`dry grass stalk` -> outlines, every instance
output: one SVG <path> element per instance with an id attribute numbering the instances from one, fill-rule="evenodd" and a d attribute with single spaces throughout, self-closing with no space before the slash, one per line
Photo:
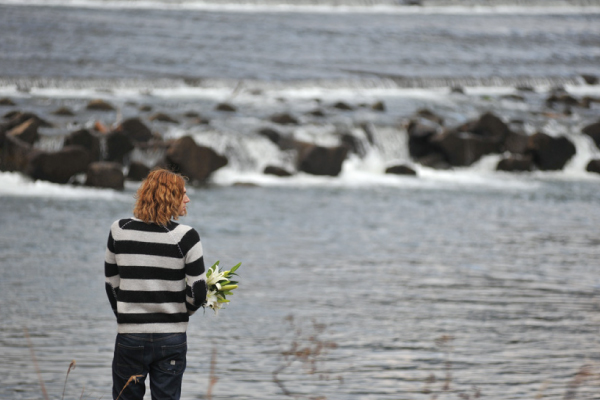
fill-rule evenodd
<path id="1" fill-rule="evenodd" d="M 216 365 L 216 348 L 213 348 L 210 367 L 209 383 L 207 391 L 207 398 L 208 400 L 212 400 L 212 391 L 214 386 L 218 382 L 218 378 L 217 378 L 215 373 Z"/>
<path id="2" fill-rule="evenodd" d="M 41 374 L 37 360 L 35 356 L 35 354 L 33 346 L 27 327 L 24 327 L 24 334 L 27 340 L 31 355 L 38 378 L 41 387 L 42 393 L 44 400 L 49 400 L 47 392 L 44 383 L 42 379 Z"/>
<path id="3" fill-rule="evenodd" d="M 68 368 L 68 370 L 65 379 L 63 390 L 62 399 L 64 400 L 64 398 L 66 387 L 67 381 L 70 371 L 76 367 L 76 361 L 74 360 L 72 360 Z"/>
<path id="4" fill-rule="evenodd" d="M 132 375 L 128 380 L 123 388 L 119 394 L 116 400 L 118 400 L 123 392 L 133 380 L 134 383 L 138 383 L 138 379 L 145 377 L 142 375 Z"/>

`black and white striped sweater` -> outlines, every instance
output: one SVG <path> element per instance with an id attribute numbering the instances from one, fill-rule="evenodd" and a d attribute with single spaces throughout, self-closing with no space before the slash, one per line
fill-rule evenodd
<path id="1" fill-rule="evenodd" d="M 108 240 L 105 258 L 106 291 L 113 310 L 117 317 L 118 333 L 166 333 L 186 331 L 189 318 L 206 300 L 207 288 L 202 246 L 197 231 L 188 226 L 171 221 L 167 226 L 146 223 L 136 218 L 117 220 L 112 224 Z"/>

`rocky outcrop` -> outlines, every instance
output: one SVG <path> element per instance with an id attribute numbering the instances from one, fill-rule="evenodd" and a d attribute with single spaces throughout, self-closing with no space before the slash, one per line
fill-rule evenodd
<path id="1" fill-rule="evenodd" d="M 31 145 L 13 136 L 7 136 L 5 139 L 1 148 L 0 155 L 0 170 L 3 171 L 13 172 L 14 171 L 23 172 L 26 170 L 32 149 Z"/>
<path id="2" fill-rule="evenodd" d="M 117 131 L 113 131 L 106 135 L 106 156 L 105 161 L 117 162 L 124 165 L 124 160 L 125 156 L 129 154 L 135 147 L 133 142 L 128 135 L 123 132 Z"/>
<path id="3" fill-rule="evenodd" d="M 124 134 L 130 139 L 137 142 L 146 142 L 150 140 L 153 136 L 151 130 L 138 118 L 129 118 L 120 123 L 116 129 L 116 131 Z"/>
<path id="4" fill-rule="evenodd" d="M 101 99 L 95 99 L 90 101 L 89 101 L 86 107 L 88 110 L 101 111 L 114 111 L 115 107 L 111 104 Z"/>
<path id="5" fill-rule="evenodd" d="M 80 146 L 84 148 L 89 152 L 91 161 L 99 161 L 101 156 L 100 139 L 99 137 L 93 134 L 87 129 L 82 129 L 69 134 L 64 140 L 64 146 Z"/>
<path id="6" fill-rule="evenodd" d="M 523 154 L 527 151 L 527 147 L 529 142 L 529 136 L 523 133 L 513 132 L 511 130 L 508 134 L 504 143 L 504 150 L 514 154 Z"/>
<path id="7" fill-rule="evenodd" d="M 28 164 L 26 172 L 32 179 L 48 181 L 61 184 L 68 183 L 71 177 L 78 174 L 86 172 L 87 168 L 91 161 L 90 156 L 87 150 L 80 146 L 67 146 L 56 152 L 37 151 L 33 152 Z"/>
<path id="8" fill-rule="evenodd" d="M 228 163 L 227 159 L 223 156 L 216 153 L 213 149 L 206 147 L 197 145 L 191 136 L 184 136 L 173 142 L 166 151 L 166 161 L 173 169 L 179 171 L 182 175 L 187 176 L 191 181 L 205 182 L 213 172 L 224 166 Z"/>
<path id="9" fill-rule="evenodd" d="M 429 119 L 414 119 L 409 122 L 407 128 L 409 153 L 412 158 L 417 159 L 439 151 L 437 147 L 431 143 L 431 139 L 440 132 L 441 126 Z"/>
<path id="10" fill-rule="evenodd" d="M 114 162 L 95 162 L 90 164 L 87 170 L 87 175 L 85 185 L 102 188 L 108 188 L 118 190 L 123 190 L 125 180 L 121 164 Z"/>
<path id="11" fill-rule="evenodd" d="M 227 112 L 236 112 L 237 110 L 238 109 L 234 106 L 228 103 L 220 103 L 214 108 L 218 111 Z"/>
<path id="12" fill-rule="evenodd" d="M 38 127 L 39 129 L 40 123 L 36 119 L 31 118 L 7 131 L 5 136 L 10 136 L 15 137 L 25 142 L 30 144 L 34 144 L 39 138 Z"/>
<path id="13" fill-rule="evenodd" d="M 52 112 L 53 115 L 69 117 L 72 116 L 76 115 L 75 114 L 70 108 L 64 106 L 62 107 L 61 107 Z"/>
<path id="14" fill-rule="evenodd" d="M 514 172 L 519 172 L 530 171 L 534 168 L 533 160 L 531 155 L 525 155 L 515 154 L 504 158 L 498 162 L 496 169 L 499 171 Z"/>
<path id="15" fill-rule="evenodd" d="M 298 158 L 297 160 L 298 170 L 315 175 L 320 175 L 337 176 L 341 171 L 343 163 L 346 158 L 348 151 L 348 147 L 344 146 L 325 147 L 309 144 L 302 144 L 298 143 Z"/>
<path id="16" fill-rule="evenodd" d="M 586 171 L 590 172 L 599 173 L 600 175 L 600 159 L 592 159 L 594 160 L 590 160 L 586 167 Z"/>
<path id="17" fill-rule="evenodd" d="M 386 168 L 385 173 L 388 174 L 404 175 L 411 176 L 416 176 L 417 174 L 415 170 L 408 166 L 404 165 L 397 165 Z"/>
<path id="18" fill-rule="evenodd" d="M 582 129 L 582 133 L 591 137 L 594 141 L 597 147 L 600 148 L 600 121 L 596 122 L 586 126 Z"/>
<path id="19" fill-rule="evenodd" d="M 494 139 L 486 138 L 476 134 L 464 132 L 448 131 L 431 139 L 431 143 L 438 147 L 450 165 L 455 166 L 468 166 L 479 160 L 483 156 L 497 151 L 497 143 Z"/>
<path id="20" fill-rule="evenodd" d="M 263 170 L 263 173 L 267 175 L 273 175 L 281 177 L 288 177 L 293 175 L 292 173 L 283 168 L 269 165 Z"/>
<path id="21" fill-rule="evenodd" d="M 533 156 L 533 160 L 536 166 L 541 170 L 561 170 L 576 152 L 576 148 L 570 140 L 563 136 L 555 138 L 542 132 L 539 132 L 529 137 L 528 152 Z"/>
<path id="22" fill-rule="evenodd" d="M 129 164 L 127 178 L 128 180 L 137 181 L 142 181 L 147 177 L 151 170 L 150 168 L 141 162 L 134 161 Z"/>

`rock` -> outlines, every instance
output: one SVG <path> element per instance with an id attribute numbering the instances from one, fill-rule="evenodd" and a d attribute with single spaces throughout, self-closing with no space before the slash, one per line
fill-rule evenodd
<path id="1" fill-rule="evenodd" d="M 21 114 L 21 112 L 16 110 L 12 110 L 14 111 L 10 111 L 3 115 L 3 119 L 11 119 L 20 114 Z"/>
<path id="2" fill-rule="evenodd" d="M 528 152 L 533 155 L 533 161 L 540 170 L 560 170 L 576 152 L 576 148 L 570 140 L 563 136 L 555 138 L 542 132 L 539 132 L 529 137 Z"/>
<path id="3" fill-rule="evenodd" d="M 298 170 L 315 175 L 322 175 L 337 176 L 341 172 L 342 166 L 348 152 L 347 146 L 325 147 L 314 145 L 301 146 L 299 153 L 298 154 Z"/>
<path id="4" fill-rule="evenodd" d="M 283 168 L 269 165 L 270 166 L 265 167 L 263 173 L 269 175 L 273 175 L 281 177 L 288 177 L 293 175 L 293 174 Z"/>
<path id="5" fill-rule="evenodd" d="M 152 106 L 148 105 L 142 105 L 138 108 L 140 112 L 149 112 L 153 110 Z"/>
<path id="6" fill-rule="evenodd" d="M 32 151 L 32 146 L 29 144 L 13 136 L 7 136 L 0 150 L 0 170 L 9 172 L 16 171 L 23 172 L 26 170 L 29 158 Z"/>
<path id="7" fill-rule="evenodd" d="M 308 112 L 307 115 L 311 115 L 312 116 L 321 118 L 326 116 L 326 114 L 323 110 L 319 109 L 315 109 L 313 110 Z"/>
<path id="8" fill-rule="evenodd" d="M 497 148 L 497 144 L 493 139 L 487 138 L 471 133 L 452 131 L 448 131 L 431 139 L 431 143 L 437 146 L 441 151 L 451 166 L 469 166 L 480 159 L 484 155 L 496 152 Z"/>
<path id="9" fill-rule="evenodd" d="M 523 102 L 525 101 L 525 97 L 521 95 L 513 94 L 509 94 L 501 96 L 502 99 L 514 101 L 519 102 Z"/>
<path id="10" fill-rule="evenodd" d="M 198 113 L 194 111 L 188 111 L 183 114 L 185 118 L 201 118 L 201 115 Z"/>
<path id="11" fill-rule="evenodd" d="M 0 106 L 14 106 L 16 105 L 10 98 L 6 98 L 6 97 L 4 98 L 0 98 Z"/>
<path id="12" fill-rule="evenodd" d="M 414 119 L 409 122 L 407 127 L 409 154 L 413 159 L 421 158 L 438 150 L 430 141 L 439 131 L 440 127 L 438 124 L 428 119 Z"/>
<path id="13" fill-rule="evenodd" d="M 197 145 L 191 136 L 185 136 L 178 139 L 171 144 L 167 150 L 166 155 L 166 161 L 182 174 L 186 176 L 193 181 L 205 182 L 213 172 L 226 165 L 228 161 L 225 157 L 216 153 L 213 149 L 206 147 Z"/>
<path id="14" fill-rule="evenodd" d="M 426 119 L 437 124 L 441 126 L 444 124 L 444 119 L 440 116 L 431 111 L 431 110 L 424 108 L 425 109 L 420 109 L 415 113 L 418 117 Z"/>
<path id="15" fill-rule="evenodd" d="M 129 136 L 122 132 L 118 131 L 113 131 L 106 135 L 106 155 L 105 160 L 110 161 L 117 162 L 124 165 L 124 157 L 132 151 L 135 147 L 132 141 Z"/>
<path id="16" fill-rule="evenodd" d="M 386 174 L 407 175 L 412 176 L 416 176 L 417 174 L 415 170 L 405 165 L 395 165 L 397 166 L 393 166 L 386 168 L 385 172 Z"/>
<path id="17" fill-rule="evenodd" d="M 334 104 L 333 107 L 334 108 L 345 111 L 350 111 L 354 109 L 355 108 L 346 103 L 341 101 Z"/>
<path id="18" fill-rule="evenodd" d="M 343 133 L 341 136 L 341 141 L 342 145 L 346 146 L 350 151 L 362 158 L 366 155 L 366 151 L 365 147 L 360 139 L 350 133 Z"/>
<path id="19" fill-rule="evenodd" d="M 156 113 L 149 117 L 150 122 L 151 121 L 157 121 L 171 123 L 178 123 L 180 122 L 167 114 L 158 112 L 160 113 Z"/>
<path id="20" fill-rule="evenodd" d="M 419 158 L 415 161 L 426 167 L 432 168 L 438 170 L 449 170 L 452 166 L 448 162 L 443 154 L 439 152 L 435 152 Z"/>
<path id="21" fill-rule="evenodd" d="M 513 172 L 530 171 L 533 169 L 533 161 L 531 155 L 522 155 L 519 154 L 515 155 L 511 155 L 499 161 L 497 165 L 496 170 L 501 171 Z"/>
<path id="22" fill-rule="evenodd" d="M 128 180 L 137 181 L 142 181 L 147 177 L 151 170 L 148 166 L 140 162 L 134 161 L 129 164 L 129 167 L 127 177 Z"/>
<path id="23" fill-rule="evenodd" d="M 559 103 L 563 104 L 567 106 L 575 106 L 579 105 L 580 101 L 576 98 L 570 95 L 562 90 L 556 90 L 547 97 L 546 102 L 546 107 L 554 107 L 555 103 Z"/>
<path id="24" fill-rule="evenodd" d="M 90 101 L 89 101 L 86 107 L 88 110 L 105 111 L 114 111 L 115 107 L 109 103 L 101 99 L 95 99 Z"/>
<path id="25" fill-rule="evenodd" d="M 586 167 L 586 171 L 590 172 L 599 173 L 600 173 L 600 159 L 592 159 L 594 160 L 590 160 Z"/>
<path id="26" fill-rule="evenodd" d="M 89 130 L 85 129 L 81 129 L 70 134 L 64 139 L 64 146 L 72 146 L 76 145 L 85 148 L 89 152 L 91 161 L 99 161 L 101 156 L 100 139 L 96 135 L 92 134 Z"/>
<path id="27" fill-rule="evenodd" d="M 460 94 L 464 94 L 465 92 L 463 88 L 459 86 L 454 86 L 450 88 L 450 92 L 453 93 Z"/>
<path id="28" fill-rule="evenodd" d="M 38 127 L 51 127 L 52 125 L 43 119 L 39 117 L 35 114 L 28 112 L 10 112 L 6 117 L 10 114 L 10 118 L 8 122 L 4 126 L 7 131 L 31 119 L 33 119 L 38 123 Z"/>
<path id="29" fill-rule="evenodd" d="M 515 88 L 516 90 L 524 92 L 535 92 L 535 90 L 532 86 L 526 85 L 517 85 Z"/>
<path id="30" fill-rule="evenodd" d="M 238 109 L 234 106 L 228 103 L 219 103 L 216 107 L 215 109 L 218 111 L 227 112 L 236 112 L 237 110 Z"/>
<path id="31" fill-rule="evenodd" d="M 491 112 L 487 112 L 480 116 L 480 118 L 468 127 L 468 131 L 474 134 L 493 139 L 499 144 L 503 143 L 507 136 L 511 132 L 507 124 L 503 122 L 500 118 Z"/>
<path id="32" fill-rule="evenodd" d="M 52 113 L 53 115 L 62 116 L 73 116 L 76 114 L 69 108 L 64 106 L 57 109 Z"/>
<path id="33" fill-rule="evenodd" d="M 91 161 L 90 156 L 87 150 L 80 146 L 67 146 L 56 152 L 39 151 L 32 155 L 29 161 L 26 172 L 32 179 L 39 180 L 43 180 L 63 184 L 67 183 L 71 177 L 77 174 L 86 172 L 87 168 Z"/>
<path id="34" fill-rule="evenodd" d="M 594 141 L 597 147 L 600 148 L 600 121 L 596 122 L 586 126 L 582 129 L 582 133 L 591 137 Z"/>
<path id="35" fill-rule="evenodd" d="M 85 185 L 94 187 L 107 188 L 119 190 L 123 190 L 125 180 L 121 164 L 114 162 L 95 162 L 90 164 L 87 170 L 87 176 Z"/>
<path id="36" fill-rule="evenodd" d="M 276 144 L 279 144 L 281 139 L 282 134 L 273 129 L 269 128 L 265 128 L 261 129 L 257 132 L 258 134 L 267 138 L 272 142 Z"/>
<path id="37" fill-rule="evenodd" d="M 599 79 L 597 76 L 589 74 L 582 74 L 581 76 L 587 84 L 592 85 L 598 84 L 599 83 Z"/>
<path id="38" fill-rule="evenodd" d="M 130 139 L 137 142 L 146 142 L 153 138 L 151 130 L 138 118 L 133 118 L 127 119 L 120 123 L 116 130 L 126 135 Z M 118 160 L 109 160 L 112 161 L 120 161 Z"/>
<path id="39" fill-rule="evenodd" d="M 380 111 L 383 112 L 387 110 L 383 101 L 378 101 L 372 105 L 371 108 L 376 111 Z"/>
<path id="40" fill-rule="evenodd" d="M 298 120 L 294 117 L 291 115 L 287 113 L 278 113 L 278 114 L 271 115 L 270 120 L 275 123 L 285 125 L 292 125 L 298 124 Z"/>
<path id="41" fill-rule="evenodd" d="M 34 144 L 39 138 L 38 127 L 39 129 L 39 123 L 36 119 L 32 118 L 24 122 L 7 131 L 5 136 L 12 136 L 17 138 L 25 142 L 30 144 Z"/>
<path id="42" fill-rule="evenodd" d="M 507 136 L 504 142 L 504 150 L 514 154 L 523 154 L 526 152 L 529 140 L 529 136 L 525 134 L 521 133 L 513 132 L 511 131 Z"/>

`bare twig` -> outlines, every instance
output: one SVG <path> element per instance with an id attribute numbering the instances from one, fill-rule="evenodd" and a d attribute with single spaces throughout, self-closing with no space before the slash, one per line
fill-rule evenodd
<path id="1" fill-rule="evenodd" d="M 45 400 L 49 400 L 48 396 L 41 374 L 37 360 L 35 356 L 35 354 L 33 346 L 27 327 L 24 327 L 24 331 L 25 337 L 26 337 L 28 342 L 28 346 L 30 350 L 31 355 L 38 378 L 41 388 L 43 397 Z"/>
<path id="2" fill-rule="evenodd" d="M 217 378 L 215 373 L 216 365 L 216 354 L 217 356 L 216 348 L 213 348 L 211 359 L 210 370 L 209 379 L 209 383 L 207 391 L 207 398 L 208 400 L 212 400 L 212 393 L 214 385 L 218 382 L 218 378 Z"/>
<path id="3" fill-rule="evenodd" d="M 119 394 L 116 400 L 118 400 L 125 389 L 133 380 L 134 383 L 138 383 L 138 379 L 143 377 L 143 375 L 132 375 L 128 380 Z"/>
<path id="4" fill-rule="evenodd" d="M 68 368 L 68 370 L 65 379 L 63 390 L 62 399 L 64 400 L 64 398 L 66 387 L 67 381 L 70 371 L 76 367 L 76 361 L 74 360 L 72 360 Z"/>

